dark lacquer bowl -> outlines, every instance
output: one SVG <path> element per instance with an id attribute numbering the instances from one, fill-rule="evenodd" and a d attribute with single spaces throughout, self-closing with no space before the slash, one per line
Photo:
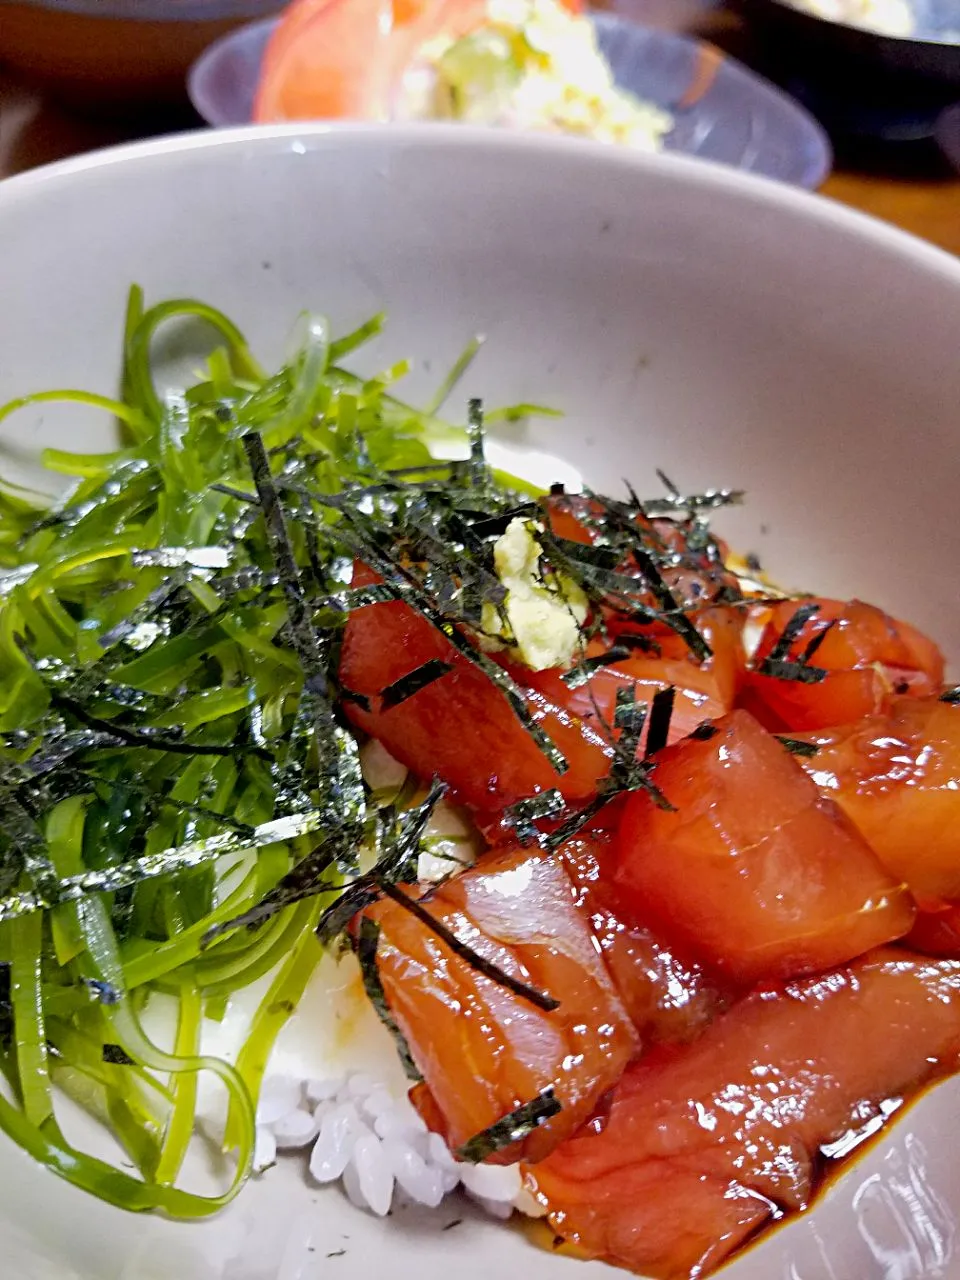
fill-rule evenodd
<path id="1" fill-rule="evenodd" d="M 736 0 L 764 40 L 772 68 L 833 130 L 903 141 L 929 137 L 943 108 L 960 98 L 960 3 L 956 0 L 911 0 L 916 20 L 916 33 L 910 38 L 885 35 L 843 23 L 820 18 L 793 6 L 788 0 Z"/>

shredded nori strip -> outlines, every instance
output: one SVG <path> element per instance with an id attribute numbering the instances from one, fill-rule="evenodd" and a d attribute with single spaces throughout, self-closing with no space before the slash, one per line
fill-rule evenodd
<path id="1" fill-rule="evenodd" d="M 627 660 L 631 654 L 631 647 L 618 643 L 603 653 L 592 657 L 580 660 L 573 668 L 563 673 L 560 678 L 569 689 L 574 690 L 583 686 L 597 673 L 608 666 Z"/>
<path id="2" fill-rule="evenodd" d="M 381 934 L 380 925 L 365 915 L 361 920 L 356 941 L 356 952 L 366 995 L 381 1021 L 390 1033 L 407 1078 L 418 1082 L 423 1078 L 413 1059 L 408 1043 L 402 1033 L 390 1008 L 379 972 L 376 959 Z"/>
<path id="3" fill-rule="evenodd" d="M 551 1012 L 560 1007 L 561 1002 L 514 977 L 464 943 L 442 922 L 425 909 L 418 900 L 409 896 L 392 883 L 381 880 L 379 886 L 384 894 L 413 915 L 463 961 L 489 979 L 546 1012 Z"/>
<path id="4" fill-rule="evenodd" d="M 819 753 L 820 748 L 817 744 L 801 740 L 785 735 L 775 734 L 779 742 L 793 755 L 806 758 L 813 758 Z"/>
<path id="5" fill-rule="evenodd" d="M 321 882 L 312 886 L 312 892 L 338 892 L 338 896 L 321 914 L 316 929 L 318 938 L 326 945 L 341 934 L 358 912 L 378 899 L 386 884 L 416 880 L 417 863 L 422 847 L 424 832 L 435 807 L 447 789 L 445 784 L 435 781 L 420 806 L 398 812 L 391 805 L 381 811 L 379 847 L 382 851 L 380 858 L 371 870 L 354 878 L 341 888 L 333 884 Z M 282 882 L 278 889 L 284 891 Z"/>
<path id="6" fill-rule="evenodd" d="M 652 700 L 645 755 L 648 759 L 663 749 L 667 744 L 675 701 L 676 689 L 673 685 L 657 691 Z"/>
<path id="7" fill-rule="evenodd" d="M 551 789 L 536 796 L 520 800 L 504 809 L 504 821 L 513 828 L 521 844 L 526 845 L 539 840 L 540 834 L 535 824 L 539 821 L 548 820 L 561 814 L 565 808 L 565 802 L 561 793 L 555 789 Z"/>
<path id="8" fill-rule="evenodd" d="M 614 717 L 614 727 L 621 730 L 621 737 L 618 744 L 620 756 L 630 764 L 634 763 L 649 709 L 646 703 L 636 703 L 636 686 L 631 684 L 617 690 Z"/>
<path id="9" fill-rule="evenodd" d="M 350 702 L 358 706 L 363 710 L 367 712 L 371 712 L 371 702 L 369 696 L 353 690 L 342 684 L 338 685 L 338 691 L 341 701 Z"/>
<path id="10" fill-rule="evenodd" d="M 381 710 L 385 711 L 400 704 L 453 670 L 453 665 L 438 658 L 432 658 L 381 690 Z"/>
<path id="11" fill-rule="evenodd" d="M 700 741 L 708 741 L 714 737 L 718 732 L 716 726 L 709 720 L 705 720 L 696 726 L 689 735 L 692 739 Z"/>
<path id="12" fill-rule="evenodd" d="M 553 851 L 573 837 L 605 807 L 611 797 L 607 794 L 603 794 L 596 797 L 580 810 L 574 812 L 557 828 L 541 841 L 543 847 L 548 851 Z"/>
<path id="13" fill-rule="evenodd" d="M 195 757 L 205 755 L 227 757 L 232 757 L 245 750 L 269 759 L 268 753 L 260 748 L 240 743 L 221 745 L 203 742 L 187 741 L 169 737 L 152 730 L 133 729 L 117 721 L 105 720 L 91 714 L 78 701 L 55 690 L 50 692 L 52 702 L 92 729 L 109 736 L 116 742 L 128 746 Z"/>
<path id="14" fill-rule="evenodd" d="M 35 911 L 78 900 L 91 893 L 111 893 L 152 879 L 194 869 L 230 853 L 240 852 L 290 840 L 316 829 L 321 825 L 321 816 L 316 810 L 303 814 L 286 816 L 261 825 L 250 834 L 226 833 L 182 844 L 137 858 L 116 866 L 84 872 L 52 883 L 43 890 L 17 892 L 0 899 L 0 921 L 17 918 Z M 221 926 L 214 931 L 219 932 L 229 926 Z"/>
<path id="15" fill-rule="evenodd" d="M 766 657 L 758 669 L 759 673 L 768 676 L 785 681 L 804 684 L 815 684 L 822 683 L 830 673 L 826 669 L 808 665 L 801 661 L 793 661 L 775 660 L 770 657 Z"/>
<path id="16" fill-rule="evenodd" d="M 250 466 L 262 510 L 273 557 L 287 603 L 292 641 L 304 670 L 307 683 L 313 693 L 327 694 L 327 683 L 317 636 L 311 621 L 309 608 L 302 585 L 282 508 L 273 479 L 267 454 L 260 433 L 248 431 L 241 438 Z"/>
<path id="17" fill-rule="evenodd" d="M 111 1065 L 130 1066 L 135 1065 L 135 1061 L 126 1052 L 120 1045 L 111 1043 L 103 1044 L 102 1055 L 103 1062 Z"/>
<path id="18" fill-rule="evenodd" d="M 815 635 L 811 639 L 803 650 L 802 659 L 803 664 L 809 664 L 812 658 L 818 650 L 832 629 L 837 625 L 838 619 L 834 618 L 829 620 L 825 626 Z"/>
<path id="19" fill-rule="evenodd" d="M 943 692 L 939 697 L 940 701 L 950 704 L 960 704 L 960 686 L 956 686 Z"/>
<path id="20" fill-rule="evenodd" d="M 688 646 L 693 654 L 702 662 L 712 656 L 712 650 L 709 644 L 686 615 L 679 611 L 678 602 L 668 587 L 649 553 L 646 549 L 636 546 L 632 552 L 658 603 L 667 616 L 670 624 Z"/>
<path id="21" fill-rule="evenodd" d="M 470 447 L 469 473 L 471 484 L 481 492 L 488 486 L 489 476 L 485 455 L 483 403 L 478 399 L 471 399 L 468 404 L 467 430 Z"/>
<path id="22" fill-rule="evenodd" d="M 551 1084 L 535 1098 L 521 1105 L 463 1144 L 455 1153 L 457 1159 L 469 1163 L 480 1163 L 492 1155 L 522 1141 L 548 1120 L 560 1113 L 562 1105 L 555 1095 L 554 1088 Z"/>
<path id="23" fill-rule="evenodd" d="M 811 601 L 798 607 L 785 626 L 768 656 L 771 660 L 780 661 L 787 659 L 792 646 L 799 636 L 807 622 L 819 612 L 820 604 Z"/>

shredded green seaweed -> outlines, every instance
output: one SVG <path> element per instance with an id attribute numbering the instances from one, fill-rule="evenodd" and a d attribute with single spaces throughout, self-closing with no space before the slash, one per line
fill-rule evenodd
<path id="1" fill-rule="evenodd" d="M 494 544 L 515 517 L 540 529 L 544 582 L 568 576 L 595 606 L 619 608 L 637 624 L 638 634 L 619 639 L 596 658 L 583 657 L 564 678 L 570 687 L 587 686 L 600 668 L 658 645 L 645 627 L 671 627 L 700 661 L 711 653 L 692 618 L 731 591 L 705 513 L 740 497 L 729 490 L 686 497 L 664 479 L 668 497 L 645 502 L 594 498 L 591 545 L 555 536 L 538 490 L 499 474 L 486 459 L 485 427 L 547 410 L 525 404 L 488 413 L 471 400 L 462 429 L 437 418 L 480 345 L 471 343 L 423 413 L 392 394 L 404 365 L 361 379 L 341 363 L 383 328 L 380 315 L 338 340 L 321 317 L 301 318 L 294 355 L 276 372 L 263 371 L 232 320 L 203 302 L 183 298 L 148 307 L 136 286 L 127 303 L 119 399 L 73 391 L 29 394 L 0 409 L 0 419 L 60 399 L 115 417 L 119 447 L 102 455 L 47 451 L 46 466 L 71 482 L 53 501 L 4 486 L 0 493 L 0 1067 L 10 1091 L 0 1096 L 0 1128 L 58 1175 L 121 1206 L 190 1218 L 213 1213 L 236 1194 L 251 1169 L 256 1101 L 272 1046 L 320 960 L 362 910 L 383 896 L 400 905 L 476 970 L 547 1012 L 560 1002 L 490 962 L 452 932 L 410 891 L 443 783 L 434 782 L 422 803 L 372 794 L 361 774 L 358 742 L 343 718 L 344 703 L 371 704 L 338 681 L 339 649 L 349 614 L 374 603 L 402 600 L 447 638 L 458 657 L 484 672 L 560 778 L 568 764 L 527 704 L 522 687 L 485 651 L 478 634 L 486 605 L 502 611 L 506 592 L 495 571 Z M 637 748 L 649 715 L 648 753 L 670 727 L 667 699 L 636 705 L 630 688 L 605 731 L 613 754 L 612 775 L 596 800 L 572 812 L 555 789 L 515 805 L 507 816 L 520 839 L 554 848 L 624 790 L 643 789 L 668 808 Z M 196 1129 L 197 1075 L 212 1071 L 228 1094 L 228 1118 L 219 1142 L 230 1159 L 223 1189 L 206 1198 L 175 1185 Z M 158 385 L 151 351 L 159 329 L 184 323 L 205 325 L 218 342 L 197 385 L 173 392 Z M 113 1131 L 137 1172 L 128 1174 L 74 1148 L 56 1126 L 53 1088 L 64 1088 Z M 203 1018 L 221 1016 L 232 994 L 272 974 L 235 1067 L 199 1053 Z M 479 1159 L 522 1137 L 560 1108 L 549 1089 L 466 1145 L 462 1159 Z M 380 708 L 395 707 L 451 673 L 454 663 L 433 658 L 380 691 Z M 141 1028 L 140 1013 L 158 991 L 174 1003 L 177 1017 L 173 1052 L 161 1052 Z M 376 966 L 376 927 L 363 918 L 355 942 L 370 1002 L 389 1019 Z M 669 584 L 689 566 L 709 571 L 710 592 L 692 600 Z M 664 517 L 683 530 L 687 551 L 668 546 L 654 520 Z M 360 560 L 380 581 L 354 588 L 350 570 Z M 430 449 L 461 445 L 461 461 L 437 462 Z"/>

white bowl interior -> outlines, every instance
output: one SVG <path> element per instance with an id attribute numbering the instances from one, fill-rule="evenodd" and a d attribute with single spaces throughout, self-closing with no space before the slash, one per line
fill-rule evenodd
<path id="1" fill-rule="evenodd" d="M 516 400 L 549 402 L 567 413 L 500 436 L 546 482 L 555 468 L 536 453 L 566 458 L 594 486 L 621 493 L 623 477 L 654 493 L 658 466 L 685 488 L 746 487 L 749 503 L 720 520 L 721 531 L 788 585 L 871 599 L 929 630 L 960 663 L 960 599 L 956 587 L 957 407 L 960 403 L 960 262 L 821 200 L 701 163 L 633 156 L 586 144 L 442 129 L 286 127 L 174 139 L 62 165 L 0 187 L 0 399 L 56 385 L 115 391 L 125 294 L 134 279 L 152 301 L 189 294 L 214 303 L 236 319 L 265 361 L 277 360 L 298 311 L 322 310 L 341 331 L 386 307 L 391 324 L 361 363 L 367 371 L 410 355 L 417 364 L 404 394 L 415 400 L 434 388 L 471 334 L 488 337 L 461 390 L 494 405 Z M 471 1217 L 449 1233 L 409 1215 L 383 1224 L 353 1211 L 337 1193 L 308 1189 L 296 1160 L 264 1177 L 218 1220 L 198 1227 L 130 1217 L 73 1192 L 6 1145 L 0 1145 L 0 1250 L 3 1275 L 64 1280 L 303 1280 L 337 1274 L 357 1280 L 385 1267 L 435 1280 L 454 1266 L 463 1278 L 524 1269 L 532 1280 L 607 1273 L 533 1250 L 517 1234 Z M 960 1190 L 951 1119 L 959 1092 L 951 1083 L 926 1099 L 836 1186 L 822 1205 L 733 1264 L 736 1280 L 902 1280 L 951 1274 Z M 88 450 L 110 443 L 110 424 L 84 412 L 42 406 L 7 422 L 1 464 L 23 478 L 41 443 Z M 293 1031 L 286 1040 L 289 1060 L 315 1067 L 322 1037 Z M 189 366 L 190 339 L 164 343 L 173 370 Z"/>

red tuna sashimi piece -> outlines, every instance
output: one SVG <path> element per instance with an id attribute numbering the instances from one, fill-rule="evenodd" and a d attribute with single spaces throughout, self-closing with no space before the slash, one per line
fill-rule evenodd
<path id="1" fill-rule="evenodd" d="M 746 984 L 829 968 L 909 932 L 916 908 L 909 891 L 883 868 L 864 839 L 838 809 L 822 795 L 787 750 L 743 710 L 717 721 L 710 737 L 689 738 L 663 750 L 656 758 L 654 781 L 675 811 L 661 809 L 645 791 L 633 794 L 625 805 L 619 831 L 619 858 L 616 876 L 624 906 L 638 922 L 655 926 L 665 939 L 734 982 Z"/>
<path id="2" fill-rule="evenodd" d="M 895 693 L 923 696 L 938 692 L 944 676 L 944 659 L 934 642 L 910 625 L 894 618 L 874 606 L 856 600 L 848 602 L 822 599 L 786 601 L 774 607 L 754 657 L 754 668 L 762 665 L 801 606 L 817 606 L 788 647 L 786 658 L 798 661 L 812 642 L 824 637 L 810 657 L 810 665 L 827 670 L 827 677 L 816 684 L 787 680 L 753 671 L 745 679 L 745 693 L 748 703 L 772 730 L 802 731 L 846 723 L 883 711 Z"/>
<path id="3" fill-rule="evenodd" d="M 398 602 L 372 604 L 351 613 L 343 638 L 340 677 L 345 687 L 369 700 L 369 710 L 350 700 L 343 709 L 353 723 L 382 742 L 389 752 L 423 779 L 438 776 L 450 785 L 459 801 L 485 813 L 496 813 L 518 800 L 557 787 L 568 802 L 588 799 L 595 794 L 598 781 L 609 772 L 613 750 L 592 728 L 532 687 L 525 689 L 525 700 L 533 717 L 564 755 L 570 768 L 558 774 L 489 676 L 460 654 L 451 641 L 411 606 Z M 433 658 L 448 663 L 452 670 L 393 707 L 382 706 L 381 691 Z M 379 579 L 362 564 L 354 571 L 354 586 L 368 585 Z"/>
<path id="4" fill-rule="evenodd" d="M 821 1146 L 874 1118 L 882 1101 L 911 1094 L 931 1079 L 956 1068 L 960 1044 L 960 962 L 926 960 L 889 948 L 837 972 L 752 994 L 717 1019 L 693 1045 L 659 1048 L 629 1068 L 602 1113 L 529 1173 L 558 1233 L 578 1244 L 587 1254 L 665 1280 L 702 1276 L 783 1211 L 806 1207 L 816 1186 Z"/>
<path id="5" fill-rule="evenodd" d="M 916 895 L 960 899 L 960 706 L 935 699 L 895 698 L 887 713 L 805 736 L 820 748 L 815 756 L 801 761 L 812 778 L 855 824 L 892 875 L 907 882 Z"/>
<path id="6" fill-rule="evenodd" d="M 382 901 L 366 912 L 381 928 L 377 962 L 386 1000 L 429 1090 L 434 1122 L 442 1116 L 442 1133 L 454 1150 L 552 1085 L 563 1109 L 517 1146 L 496 1155 L 502 1161 L 541 1158 L 588 1117 L 603 1093 L 614 1085 L 639 1047 L 637 1036 L 594 945 L 587 923 L 577 908 L 571 884 L 558 857 L 514 847 L 491 853 L 475 868 L 441 885 L 422 900 L 425 908 L 479 954 L 519 980 L 559 1001 L 559 1007 L 549 1013 L 478 971 L 397 902 Z"/>

